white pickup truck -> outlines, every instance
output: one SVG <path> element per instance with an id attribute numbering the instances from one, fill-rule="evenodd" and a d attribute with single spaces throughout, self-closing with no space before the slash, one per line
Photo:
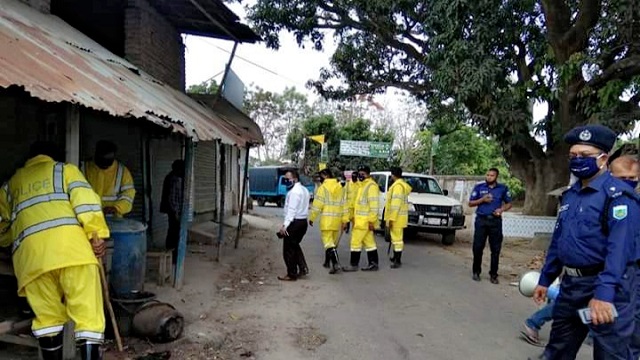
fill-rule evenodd
<path id="1" fill-rule="evenodd" d="M 443 191 L 435 178 L 427 175 L 412 173 L 404 173 L 403 178 L 412 188 L 412 192 L 409 196 L 409 226 L 407 230 L 411 232 L 421 231 L 441 234 L 443 245 L 452 245 L 455 240 L 455 231 L 465 227 L 465 216 L 460 202 L 448 196 L 448 190 Z M 380 190 L 380 221 L 384 225 L 382 220 L 387 191 L 391 184 L 391 174 L 388 170 L 380 172 L 372 172 L 370 177 L 378 183 Z"/>

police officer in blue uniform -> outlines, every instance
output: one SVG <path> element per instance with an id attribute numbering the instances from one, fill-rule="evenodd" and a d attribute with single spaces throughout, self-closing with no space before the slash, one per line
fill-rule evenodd
<path id="1" fill-rule="evenodd" d="M 480 281 L 481 268 L 483 253 L 488 236 L 491 253 L 490 280 L 493 284 L 498 284 L 498 274 L 499 258 L 503 239 L 502 224 L 502 213 L 509 210 L 512 205 L 509 190 L 506 185 L 498 183 L 499 170 L 495 168 L 490 168 L 486 174 L 486 181 L 478 184 L 474 187 L 468 203 L 470 207 L 478 207 L 474 227 L 473 252 L 473 280 Z"/>
<path id="2" fill-rule="evenodd" d="M 628 186 L 622 181 L 613 177 L 606 168 L 607 158 L 616 140 L 616 134 L 608 128 L 600 125 L 588 125 L 574 128 L 565 135 L 565 140 L 571 147 L 569 153 L 569 165 L 571 173 L 579 179 L 563 194 L 557 222 L 539 282 L 534 292 L 534 300 L 539 303 L 544 302 L 549 285 L 564 271 L 564 276 L 553 313 L 553 323 L 549 342 L 543 354 L 546 360 L 574 359 L 587 334 L 590 330 L 594 338 L 593 349 L 594 359 L 631 359 L 630 342 L 634 327 L 635 288 L 636 284 L 635 241 L 640 231 L 640 207 L 635 199 L 626 195 L 624 191 Z M 589 307 L 592 320 L 590 325 L 584 325 L 579 316 L 578 310 Z M 614 306 L 619 316 L 614 317 Z"/>

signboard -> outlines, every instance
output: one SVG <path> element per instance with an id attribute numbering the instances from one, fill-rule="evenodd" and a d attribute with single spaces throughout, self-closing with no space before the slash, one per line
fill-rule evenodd
<path id="1" fill-rule="evenodd" d="M 390 157 L 392 144 L 391 143 L 358 141 L 345 140 L 341 140 L 339 154 L 341 155 L 380 158 L 386 158 Z"/>

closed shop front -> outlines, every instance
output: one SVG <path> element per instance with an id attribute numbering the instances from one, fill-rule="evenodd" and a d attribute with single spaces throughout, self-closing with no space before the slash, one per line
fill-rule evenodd
<path id="1" fill-rule="evenodd" d="M 217 143 L 214 141 L 201 141 L 196 143 L 194 161 L 194 202 L 195 222 L 212 221 L 216 214 L 218 197 L 217 194 L 218 189 L 216 185 L 218 181 L 219 171 L 217 161 Z"/>

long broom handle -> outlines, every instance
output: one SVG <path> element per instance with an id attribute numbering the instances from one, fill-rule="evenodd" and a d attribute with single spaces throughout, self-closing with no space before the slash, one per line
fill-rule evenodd
<path id="1" fill-rule="evenodd" d="M 109 292 L 108 285 L 102 259 L 98 257 L 98 265 L 99 269 L 104 301 L 107 307 L 111 321 L 114 332 L 115 337 L 118 351 L 121 352 L 123 351 L 123 346 L 122 341 L 116 319 L 115 314 L 110 301 L 110 297 Z M 92 240 L 96 242 L 100 240 L 95 232 L 92 234 Z"/>

